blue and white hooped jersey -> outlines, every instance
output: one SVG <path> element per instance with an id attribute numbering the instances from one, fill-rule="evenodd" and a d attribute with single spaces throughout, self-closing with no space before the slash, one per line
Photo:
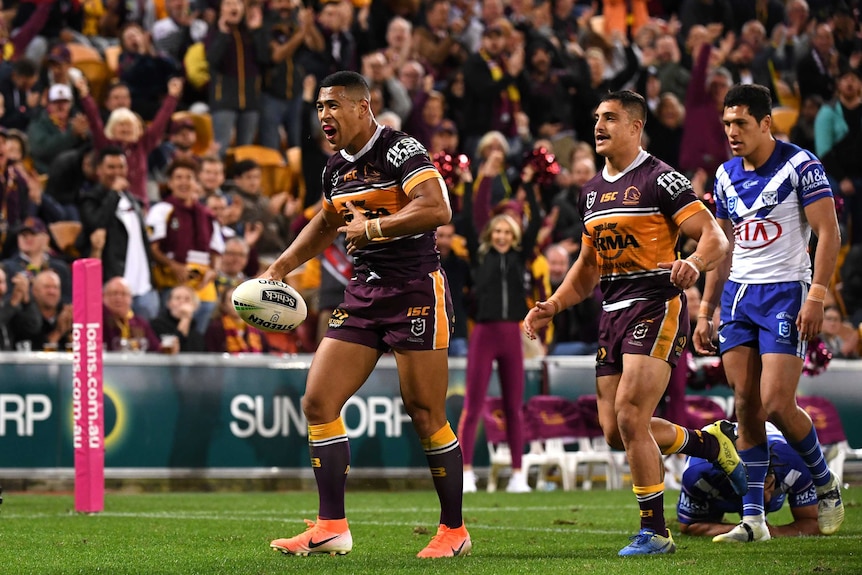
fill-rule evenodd
<path id="1" fill-rule="evenodd" d="M 754 284 L 793 281 L 802 281 L 810 283 L 812 274 L 808 251 L 811 229 L 802 210 L 810 204 L 825 197 L 832 197 L 832 191 L 821 163 L 812 153 L 793 144 L 776 141 L 776 147 L 767 162 L 756 170 L 744 170 L 742 157 L 735 157 L 719 166 L 716 174 L 715 191 L 717 218 L 731 220 L 734 231 L 733 259 L 729 279 L 736 282 Z"/>

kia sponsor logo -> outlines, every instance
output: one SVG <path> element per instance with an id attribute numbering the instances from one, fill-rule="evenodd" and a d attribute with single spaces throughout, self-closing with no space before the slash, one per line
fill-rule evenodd
<path id="1" fill-rule="evenodd" d="M 734 227 L 734 238 L 736 245 L 743 249 L 759 249 L 768 246 L 777 240 L 782 235 L 782 228 L 779 223 L 768 219 L 761 219 L 742 222 Z"/>

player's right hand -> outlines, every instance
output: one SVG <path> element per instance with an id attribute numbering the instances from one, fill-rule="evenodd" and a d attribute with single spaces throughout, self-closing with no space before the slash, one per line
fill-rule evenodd
<path id="1" fill-rule="evenodd" d="M 695 329 L 692 335 L 692 341 L 697 352 L 704 355 L 716 355 L 718 350 L 713 341 L 714 332 L 714 326 L 712 320 L 705 317 L 699 317 Z"/>
<path id="2" fill-rule="evenodd" d="M 538 301 L 535 305 L 527 314 L 524 321 L 524 330 L 529 339 L 534 340 L 537 338 L 536 333 L 548 325 L 554 317 L 557 308 L 554 304 L 546 301 Z"/>

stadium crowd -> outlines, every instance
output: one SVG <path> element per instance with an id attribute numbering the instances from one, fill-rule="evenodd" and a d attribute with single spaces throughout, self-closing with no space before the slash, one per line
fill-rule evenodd
<path id="1" fill-rule="evenodd" d="M 822 338 L 836 357 L 858 357 L 862 312 L 862 120 L 862 43 L 858 1 L 796 0 L 606 0 L 384 0 L 268 0 L 86 0 L 15 0 L 4 2 L 0 30 L 0 240 L 2 244 L 0 350 L 64 350 L 71 330 L 71 262 L 83 256 L 103 259 L 105 342 L 108 350 L 246 352 L 313 352 L 353 270 L 345 248 L 336 244 L 289 278 L 308 300 L 311 317 L 294 334 L 264 334 L 242 323 L 231 306 L 231 288 L 266 268 L 320 208 L 320 175 L 329 151 L 314 115 L 318 81 L 336 70 L 355 70 L 368 79 L 377 120 L 415 136 L 427 149 L 447 183 L 455 216 L 438 234 L 439 250 L 453 291 L 456 321 L 452 355 L 467 355 L 470 330 L 484 322 L 513 319 L 488 308 L 488 272 L 481 267 L 495 225 L 508 225 L 516 247 L 524 237 L 523 294 L 527 304 L 548 298 L 578 254 L 582 227 L 576 204 L 582 187 L 601 167 L 593 141 L 594 110 L 602 93 L 627 87 L 642 93 L 650 108 L 642 147 L 688 176 L 699 197 L 710 206 L 715 168 L 731 157 L 721 118 L 722 101 L 732 83 L 767 85 L 773 95 L 775 136 L 811 150 L 822 159 L 840 207 L 843 243 L 839 265 L 829 291 Z M 595 353 L 600 294 L 560 314 L 537 341 L 522 340 L 524 355 Z M 700 293 L 688 290 L 692 321 L 696 318 Z"/>

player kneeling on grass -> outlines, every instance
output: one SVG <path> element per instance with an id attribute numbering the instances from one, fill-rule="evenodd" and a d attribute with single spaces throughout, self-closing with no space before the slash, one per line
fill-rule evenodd
<path id="1" fill-rule="evenodd" d="M 765 513 L 778 512 L 787 500 L 794 520 L 786 525 L 767 524 L 769 536 L 758 540 L 763 540 L 773 537 L 820 535 L 817 519 L 818 500 L 809 468 L 774 425 L 767 423 L 767 436 L 770 456 L 768 470 L 764 485 Z M 686 463 L 682 478 L 682 487 L 677 508 L 680 531 L 688 535 L 713 536 L 729 533 L 737 524 L 723 522 L 726 513 L 743 514 L 743 499 L 733 491 L 727 476 L 718 465 L 697 457 L 689 457 Z M 749 531 L 749 541 L 755 541 L 754 533 Z"/>

